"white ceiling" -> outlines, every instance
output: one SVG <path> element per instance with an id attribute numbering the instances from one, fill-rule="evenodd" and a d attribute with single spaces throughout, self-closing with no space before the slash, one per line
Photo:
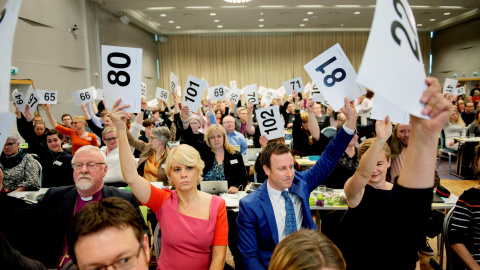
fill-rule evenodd
<path id="1" fill-rule="evenodd" d="M 218 33 L 280 32 L 340 31 L 368 31 L 372 23 L 376 0 L 256 0 L 243 4 L 230 4 L 222 0 L 91 0 L 97 2 L 118 17 L 126 15 L 136 24 L 153 33 L 166 35 L 185 34 Z M 410 4 L 414 14 L 418 29 L 422 31 L 438 30 L 463 21 L 479 16 L 480 0 L 410 0 Z"/>

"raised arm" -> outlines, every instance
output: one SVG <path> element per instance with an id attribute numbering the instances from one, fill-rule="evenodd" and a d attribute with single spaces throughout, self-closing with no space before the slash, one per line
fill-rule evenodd
<path id="1" fill-rule="evenodd" d="M 246 132 L 247 130 L 248 134 L 253 135 L 255 134 L 255 128 L 253 125 L 253 106 L 254 106 L 252 102 L 249 102 L 247 106 L 247 113 L 248 111 L 247 119 Z"/>
<path id="2" fill-rule="evenodd" d="M 93 118 L 91 118 L 89 113 L 87 109 L 87 107 L 85 103 L 82 103 L 81 105 L 81 109 L 83 112 L 86 119 L 86 120 L 90 120 Z"/>
<path id="3" fill-rule="evenodd" d="M 86 104 L 86 108 L 90 116 L 93 123 L 94 124 L 98 127 L 103 127 L 103 122 L 101 118 L 97 116 L 95 112 L 94 113 L 94 108 L 96 109 L 97 107 L 95 103 L 93 102 Z M 98 108 L 97 111 L 98 113 Z"/>
<path id="4" fill-rule="evenodd" d="M 438 135 L 451 114 L 452 107 L 440 92 L 442 88 L 437 79 L 429 77 L 426 81 L 428 88 L 423 94 L 420 100 L 425 106 L 421 113 L 428 116 L 432 119 L 422 119 L 411 115 L 410 121 L 411 125 L 411 133 L 408 148 L 415 151 L 407 151 L 405 162 L 397 183 L 402 186 L 408 188 L 429 188 L 434 186 L 434 177 L 436 162 L 436 157 L 438 146 Z"/>
<path id="5" fill-rule="evenodd" d="M 183 123 L 183 128 L 184 130 L 188 128 L 189 124 L 189 121 L 190 111 L 188 107 L 189 106 L 182 106 L 181 112 L 183 113 L 181 115 Z"/>
<path id="6" fill-rule="evenodd" d="M 364 154 L 361 159 L 354 175 L 346 181 L 344 190 L 347 197 L 347 202 L 349 207 L 354 208 L 361 202 L 365 188 L 377 166 L 379 165 L 377 161 L 380 154 L 383 150 L 383 147 L 390 136 L 392 132 L 392 127 L 388 115 L 384 121 L 377 120 L 376 125 L 376 131 L 377 137 L 375 137 L 372 144 Z"/>
<path id="7" fill-rule="evenodd" d="M 151 193 L 151 187 L 149 182 L 142 177 L 138 175 L 135 164 L 134 158 L 130 151 L 126 130 L 126 123 L 130 118 L 130 114 L 122 110 L 130 106 L 129 104 L 117 105 L 122 101 L 119 98 L 114 104 L 110 115 L 118 130 L 119 155 L 121 168 L 123 176 L 130 189 L 140 202 L 145 204 L 149 201 Z"/>
<path id="8" fill-rule="evenodd" d="M 50 108 L 50 104 L 42 104 L 42 108 L 44 109 L 46 113 L 50 123 L 53 128 L 57 128 L 56 127 L 58 124 L 53 115 L 51 112 Z"/>
<path id="9" fill-rule="evenodd" d="M 311 99 L 307 102 L 306 107 L 308 114 L 308 123 L 310 132 L 315 141 L 319 141 L 320 139 L 320 129 L 314 113 L 314 108 L 315 102 Z"/>

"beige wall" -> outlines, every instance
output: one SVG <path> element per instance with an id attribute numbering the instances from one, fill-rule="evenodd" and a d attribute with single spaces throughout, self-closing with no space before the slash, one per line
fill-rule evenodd
<path id="1" fill-rule="evenodd" d="M 457 73 L 458 79 L 475 79 L 480 80 L 480 76 L 474 77 L 473 72 L 480 72 L 480 36 L 479 32 L 480 26 L 480 17 L 473 20 L 435 32 L 432 41 L 432 56 L 433 54 L 432 76 L 438 77 L 441 83 L 445 82 L 445 78 L 453 78 L 453 74 Z M 471 83 L 467 85 L 469 91 L 474 86 Z M 465 76 L 461 75 L 465 72 Z"/>

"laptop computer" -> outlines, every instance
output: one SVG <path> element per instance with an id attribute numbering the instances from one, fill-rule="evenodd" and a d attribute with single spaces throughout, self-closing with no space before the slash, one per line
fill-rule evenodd
<path id="1" fill-rule="evenodd" d="M 216 181 L 201 181 L 200 184 L 200 190 L 207 193 L 214 194 L 224 193 L 228 192 L 228 181 L 224 180 L 220 180 Z"/>
<path id="2" fill-rule="evenodd" d="M 255 162 L 259 153 L 260 153 L 261 148 L 247 148 L 247 152 L 246 150 L 247 156 L 247 160 L 250 162 Z"/>

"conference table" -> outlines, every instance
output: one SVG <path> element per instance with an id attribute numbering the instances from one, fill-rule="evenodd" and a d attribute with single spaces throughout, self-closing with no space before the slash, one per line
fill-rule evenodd
<path id="1" fill-rule="evenodd" d="M 466 162 L 468 167 L 471 162 L 473 162 L 474 150 L 473 150 L 476 145 L 480 142 L 480 137 L 466 138 L 461 137 L 457 137 L 453 139 L 457 141 L 458 141 L 458 153 L 457 160 L 456 164 L 457 174 L 452 174 L 462 179 L 465 179 L 465 174 L 464 170 L 465 166 L 462 165 Z M 467 157 L 467 159 L 464 163 L 465 157 Z"/>

